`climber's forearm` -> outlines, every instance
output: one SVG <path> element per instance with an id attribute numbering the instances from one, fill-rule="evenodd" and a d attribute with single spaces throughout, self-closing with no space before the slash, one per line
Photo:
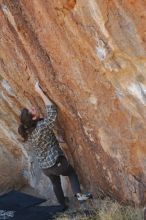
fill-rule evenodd
<path id="1" fill-rule="evenodd" d="M 41 97 L 45 104 L 46 105 L 52 105 L 53 104 L 50 99 L 46 96 L 42 90 L 41 89 L 38 93 L 40 97 Z"/>
<path id="2" fill-rule="evenodd" d="M 35 84 L 35 90 L 43 100 L 46 106 L 47 105 L 52 105 L 53 104 L 49 98 L 45 95 L 42 89 L 39 84 L 39 82 L 38 80 Z"/>

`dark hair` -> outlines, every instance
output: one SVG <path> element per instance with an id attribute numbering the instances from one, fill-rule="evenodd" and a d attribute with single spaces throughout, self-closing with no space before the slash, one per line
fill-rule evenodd
<path id="1" fill-rule="evenodd" d="M 28 137 L 28 134 L 32 132 L 32 130 L 36 127 L 37 121 L 38 120 L 33 120 L 32 117 L 33 117 L 32 115 L 27 108 L 23 108 L 21 111 L 20 118 L 20 122 L 21 122 L 18 128 L 18 132 L 24 139 L 24 141 L 27 141 Z"/>

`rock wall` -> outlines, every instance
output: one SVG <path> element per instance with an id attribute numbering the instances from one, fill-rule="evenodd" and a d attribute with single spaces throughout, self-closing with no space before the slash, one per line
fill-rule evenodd
<path id="1" fill-rule="evenodd" d="M 145 75 L 146 71 L 146 2 L 142 0 L 103 0 L 52 0 L 48 1 L 42 0 L 0 0 L 1 7 L 0 16 L 0 63 L 1 89 L 5 90 L 3 84 L 9 83 L 15 94 L 7 98 L 7 105 L 1 109 L 1 125 L 3 147 L 7 149 L 14 155 L 15 148 L 23 149 L 22 143 L 16 132 L 19 110 L 22 106 L 38 105 L 42 111 L 44 107 L 41 99 L 37 97 L 33 87 L 35 79 L 38 78 L 47 95 L 57 104 L 59 112 L 58 122 L 64 134 L 67 145 L 64 149 L 78 173 L 82 184 L 84 188 L 93 191 L 95 196 L 99 189 L 123 202 L 146 203 L 146 197 L 146 133 L 146 79 Z M 16 140 L 14 149 L 11 148 L 12 137 Z M 9 119 L 3 116 L 9 113 Z M 2 103 L 6 98 L 2 96 Z M 7 142 L 4 135 L 8 135 Z M 12 120 L 15 115 L 16 121 Z"/>

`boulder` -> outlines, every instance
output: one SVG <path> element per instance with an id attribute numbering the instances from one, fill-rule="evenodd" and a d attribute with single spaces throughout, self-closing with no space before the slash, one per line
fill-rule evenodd
<path id="1" fill-rule="evenodd" d="M 53 0 L 49 1 L 41 0 L 10 0 L 0 0 L 0 65 L 1 97 L 2 107 L 0 111 L 1 116 L 0 121 L 1 148 L 7 150 L 13 156 L 17 153 L 19 164 L 25 159 L 30 165 L 30 156 L 24 148 L 23 143 L 17 132 L 20 111 L 22 107 L 38 106 L 43 113 L 44 106 L 42 101 L 34 91 L 34 83 L 37 78 L 45 92 L 56 104 L 58 108 L 58 127 L 66 142 L 62 147 L 70 161 L 77 171 L 84 190 L 92 191 L 96 197 L 99 190 L 125 203 L 145 204 L 146 200 L 146 150 L 145 146 L 146 140 L 146 46 L 146 5 L 143 0 L 132 0 L 128 1 L 114 0 L 107 1 L 97 0 Z M 15 168 L 15 159 L 12 164 Z"/>

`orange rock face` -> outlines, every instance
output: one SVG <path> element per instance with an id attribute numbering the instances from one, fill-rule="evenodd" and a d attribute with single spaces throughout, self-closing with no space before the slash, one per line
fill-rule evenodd
<path id="1" fill-rule="evenodd" d="M 93 191 L 95 195 L 99 189 L 119 200 L 125 202 L 146 203 L 146 112 L 146 43 L 146 2 L 142 0 L 123 1 L 119 0 L 104 1 L 100 0 L 78 0 L 74 1 L 60 0 L 45 1 L 41 0 L 17 0 L 0 0 L 1 5 L 0 18 L 0 62 L 1 90 L 9 90 L 2 84 L 8 82 L 14 92 L 14 96 L 6 95 L 5 97 L 11 108 L 2 108 L 0 112 L 10 113 L 16 117 L 17 121 L 10 121 L 7 127 L 7 132 L 11 132 L 16 139 L 15 145 L 18 150 L 22 148 L 16 129 L 18 121 L 19 109 L 23 106 L 29 107 L 34 104 L 43 109 L 43 102 L 37 97 L 33 87 L 35 79 L 39 79 L 42 86 L 47 95 L 57 104 L 59 111 L 58 120 L 65 137 L 67 145 L 64 149 L 77 171 L 83 186 L 87 189 Z M 6 146 L 6 141 L 2 144 L 9 149 L 10 143 Z M 3 124 L 7 119 L 2 117 Z"/>

